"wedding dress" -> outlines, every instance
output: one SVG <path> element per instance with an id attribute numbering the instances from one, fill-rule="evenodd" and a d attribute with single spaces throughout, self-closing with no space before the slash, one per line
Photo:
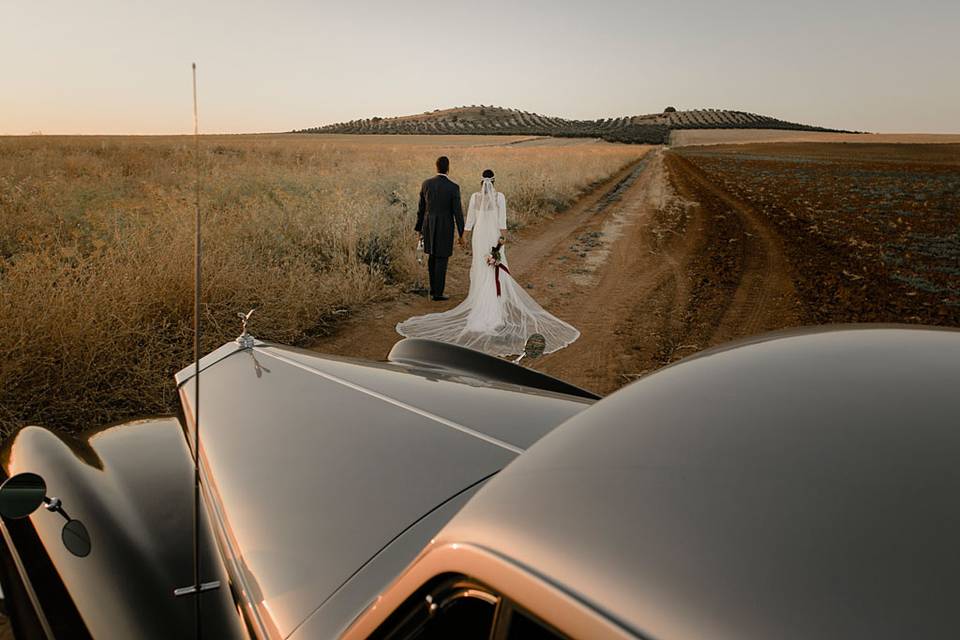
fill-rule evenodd
<path id="1" fill-rule="evenodd" d="M 481 191 L 473 194 L 470 199 L 465 230 L 472 230 L 472 260 L 469 291 L 465 301 L 445 312 L 412 317 L 398 324 L 395 330 L 403 336 L 431 339 L 455 344 L 497 356 L 521 354 L 529 336 L 536 333 L 542 334 L 546 341 L 545 353 L 556 351 L 574 342 L 581 335 L 577 329 L 547 312 L 509 275 L 505 247 L 500 247 L 500 261 L 504 268 L 499 269 L 488 263 L 493 249 L 506 229 L 506 201 L 503 195 L 495 190 L 492 179 L 483 179 Z"/>

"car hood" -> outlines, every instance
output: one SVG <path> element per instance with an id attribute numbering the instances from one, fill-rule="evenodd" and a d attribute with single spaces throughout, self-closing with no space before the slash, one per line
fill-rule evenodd
<path id="1" fill-rule="evenodd" d="M 496 473 L 548 431 L 592 404 L 589 400 L 507 384 L 492 384 L 459 372 L 399 363 L 374 363 L 324 356 L 313 352 L 258 342 L 254 348 L 241 350 L 232 342 L 202 360 L 199 390 L 200 444 L 205 490 L 232 578 L 251 616 L 267 635 L 286 637 L 376 555 L 438 507 Z M 197 407 L 192 365 L 177 375 L 190 441 Z"/>

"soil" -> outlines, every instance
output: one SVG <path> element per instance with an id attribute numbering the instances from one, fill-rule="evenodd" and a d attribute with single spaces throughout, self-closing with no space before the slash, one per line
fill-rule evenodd
<path id="1" fill-rule="evenodd" d="M 950 134 L 886 133 L 882 134 L 868 133 L 862 134 L 788 130 L 778 129 L 687 129 L 671 131 L 670 146 L 677 147 L 695 145 L 742 144 L 780 142 L 819 142 L 868 143 L 900 143 L 913 144 L 960 143 L 960 134 Z"/>
<path id="2" fill-rule="evenodd" d="M 960 325 L 960 145 L 868 144 L 851 145 L 782 143 L 682 149 L 679 155 L 704 176 L 711 185 L 750 205 L 784 239 L 785 257 L 793 267 L 795 283 L 805 311 L 805 321 L 814 324 L 845 322 L 903 322 L 950 326 Z"/>

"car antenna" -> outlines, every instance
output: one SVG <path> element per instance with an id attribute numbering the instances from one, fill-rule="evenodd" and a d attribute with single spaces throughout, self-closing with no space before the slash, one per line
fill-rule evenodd
<path id="1" fill-rule="evenodd" d="M 194 394 L 193 417 L 194 428 L 193 449 L 194 482 L 193 521 L 193 584 L 175 589 L 173 594 L 177 597 L 191 595 L 195 596 L 196 639 L 201 640 L 201 601 L 200 594 L 205 591 L 217 589 L 220 585 L 219 581 L 201 583 L 200 544 L 200 470 L 199 447 L 200 367 L 201 301 L 201 213 L 200 206 L 201 176 L 196 63 L 192 65 L 193 97 L 194 149 L 196 170 L 195 191 L 194 300 L 194 378 Z"/>

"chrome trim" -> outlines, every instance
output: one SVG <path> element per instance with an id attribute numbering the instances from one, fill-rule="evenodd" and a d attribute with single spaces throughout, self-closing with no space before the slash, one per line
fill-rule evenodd
<path id="1" fill-rule="evenodd" d="M 464 598 L 474 598 L 495 606 L 499 602 L 500 598 L 492 594 L 477 588 L 467 588 L 465 589 L 457 590 L 442 601 L 439 606 L 441 609 L 455 601 Z"/>
<path id="2" fill-rule="evenodd" d="M 205 503 L 209 508 L 210 521 L 224 567 L 232 583 L 239 587 L 239 596 L 242 600 L 238 609 L 245 622 L 252 628 L 259 638 L 269 638 L 270 634 L 259 609 L 261 602 L 251 599 L 252 591 L 243 568 L 241 555 L 234 546 L 221 505 L 210 484 L 210 479 L 205 465 L 200 464 L 201 490 L 206 499 Z"/>
<path id="3" fill-rule="evenodd" d="M 471 543 L 444 541 L 441 533 L 410 565 L 375 597 L 363 610 L 358 613 L 339 637 L 345 640 L 365 640 L 388 619 L 390 615 L 427 582 L 445 574 L 456 573 L 498 592 L 505 601 L 515 601 L 525 610 L 568 637 L 619 640 L 639 640 L 647 637 L 585 598 L 578 592 L 545 577 L 511 558 Z"/>
<path id="4" fill-rule="evenodd" d="M 236 338 L 235 341 L 240 347 L 242 349 L 250 349 L 254 347 L 256 340 L 253 336 L 244 331 L 241 335 Z"/>
<path id="5" fill-rule="evenodd" d="M 50 640 L 54 640 L 54 635 L 36 594 L 33 588 L 22 561 L 9 533 L 4 523 L 0 522 L 0 527 L 4 540 L 20 576 L 23 585 L 45 635 Z"/>
<path id="6" fill-rule="evenodd" d="M 199 589 L 194 585 L 178 588 L 174 590 L 174 596 L 177 597 L 187 595 L 195 594 L 206 591 L 218 589 L 220 586 L 220 581 L 211 581 L 211 582 L 200 583 Z"/>
<path id="7" fill-rule="evenodd" d="M 415 414 L 512 452 L 521 455 L 525 450 L 508 443 L 422 409 L 330 374 L 319 370 L 297 361 L 273 352 L 264 350 L 258 350 L 263 354 L 319 376 L 331 381 Z"/>

